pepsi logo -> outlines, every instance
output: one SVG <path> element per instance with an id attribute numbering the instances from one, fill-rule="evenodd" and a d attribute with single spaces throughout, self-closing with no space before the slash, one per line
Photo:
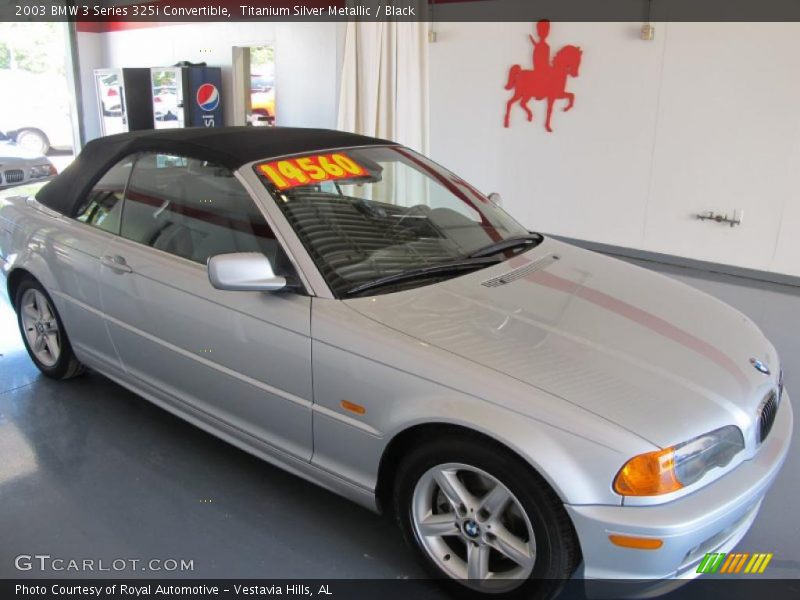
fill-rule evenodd
<path id="1" fill-rule="evenodd" d="M 210 83 L 204 83 L 197 89 L 196 98 L 198 106 L 204 111 L 210 112 L 216 110 L 219 105 L 220 99 L 219 91 L 216 86 Z"/>

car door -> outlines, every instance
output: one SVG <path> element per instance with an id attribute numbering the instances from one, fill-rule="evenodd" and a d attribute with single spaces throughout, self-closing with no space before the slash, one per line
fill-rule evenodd
<path id="1" fill-rule="evenodd" d="M 111 342 L 103 316 L 99 291 L 100 263 L 106 247 L 115 237 L 119 230 L 125 188 L 132 170 L 134 157 L 130 156 L 111 167 L 99 180 L 78 206 L 75 220 L 62 219 L 62 226 L 50 234 L 51 250 L 49 257 L 53 273 L 57 280 L 57 289 L 52 290 L 55 302 L 67 328 L 71 343 L 77 354 L 90 364 L 99 363 L 107 368 L 119 369 L 119 359 Z"/>
<path id="2" fill-rule="evenodd" d="M 111 336 L 126 371 L 159 397 L 198 417 L 223 422 L 240 434 L 254 436 L 292 455 L 309 461 L 312 453 L 310 299 L 305 293 L 289 291 L 272 293 L 219 291 L 210 286 L 205 265 L 208 258 L 218 254 L 259 251 L 268 255 L 276 269 L 290 275 L 290 265 L 271 230 L 250 195 L 229 170 L 198 159 L 144 152 L 137 158 L 125 196 L 120 235 L 106 250 L 107 256 L 100 277 L 101 297 Z"/>

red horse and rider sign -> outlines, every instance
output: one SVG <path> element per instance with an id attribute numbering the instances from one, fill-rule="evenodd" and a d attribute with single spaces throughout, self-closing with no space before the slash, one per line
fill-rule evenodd
<path id="1" fill-rule="evenodd" d="M 529 36 L 534 46 L 532 70 L 523 70 L 520 65 L 511 66 L 505 90 L 514 90 L 514 95 L 507 101 L 504 122 L 504 127 L 510 127 L 510 115 L 512 106 L 518 102 L 521 108 L 526 112 L 528 121 L 533 121 L 533 113 L 527 104 L 531 99 L 547 101 L 547 109 L 545 127 L 548 132 L 552 132 L 551 119 L 553 105 L 556 100 L 565 99 L 567 103 L 563 110 L 568 111 L 573 107 L 575 97 L 573 93 L 566 91 L 567 77 L 578 77 L 582 51 L 579 47 L 572 45 L 563 46 L 550 61 L 550 47 L 547 40 L 550 30 L 550 21 L 540 20 L 536 26 L 539 39 Z"/>

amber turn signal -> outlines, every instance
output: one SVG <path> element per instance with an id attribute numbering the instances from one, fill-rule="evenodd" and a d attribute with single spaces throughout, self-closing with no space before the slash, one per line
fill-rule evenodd
<path id="1" fill-rule="evenodd" d="M 613 534 L 609 536 L 609 540 L 614 544 L 621 547 L 646 550 L 655 550 L 661 548 L 663 545 L 663 540 L 656 538 L 645 538 Z"/>
<path id="2" fill-rule="evenodd" d="M 678 479 L 675 473 L 674 448 L 670 448 L 638 455 L 627 462 L 618 473 L 614 482 L 614 490 L 621 495 L 630 496 L 650 496 L 664 494 L 681 489 L 683 485 Z"/>
<path id="3" fill-rule="evenodd" d="M 365 407 L 351 402 L 347 400 L 341 400 L 341 406 L 346 410 L 353 413 L 360 415 L 364 415 L 366 411 Z"/>

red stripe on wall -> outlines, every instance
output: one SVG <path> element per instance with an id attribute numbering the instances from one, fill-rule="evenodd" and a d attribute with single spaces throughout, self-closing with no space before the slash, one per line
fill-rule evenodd
<path id="1" fill-rule="evenodd" d="M 184 24 L 179 22 L 158 22 L 136 21 L 78 21 L 76 24 L 76 31 L 86 33 L 104 33 L 145 28 L 150 28 L 180 24 Z"/>
<path id="2" fill-rule="evenodd" d="M 194 22 L 204 22 L 203 18 L 192 21 L 181 20 L 169 21 L 148 20 L 153 17 L 133 17 L 132 12 L 134 6 L 144 7 L 169 5 L 173 8 L 197 8 L 199 3 L 195 0 L 156 0 L 152 2 L 145 2 L 118 7 L 127 9 L 127 17 L 111 16 L 106 17 L 100 16 L 76 21 L 76 28 L 78 32 L 97 33 L 102 33 L 189 23 Z M 329 6 L 344 7 L 346 0 L 273 0 L 268 4 L 274 8 L 286 8 L 290 10 L 298 4 L 309 8 L 320 8 L 325 9 Z M 260 17 L 239 17 L 241 1 L 237 0 L 217 0 L 214 5 L 224 8 L 228 8 L 229 13 L 238 20 L 258 19 Z M 276 17 L 271 20 L 281 20 Z"/>
<path id="3" fill-rule="evenodd" d="M 194 21 L 169 21 L 135 20 L 132 16 L 125 20 L 117 20 L 121 17 L 110 16 L 106 17 L 100 16 L 76 21 L 76 31 L 87 33 L 104 33 L 179 24 L 185 24 L 189 22 L 202 22 L 202 20 Z M 269 5 L 275 8 L 292 8 L 298 4 L 310 8 L 325 8 L 329 6 L 344 7 L 347 0 L 272 0 Z M 188 8 L 197 7 L 197 0 L 156 0 L 152 2 L 145 2 L 138 4 L 127 5 L 129 16 L 133 6 L 156 6 L 168 4 L 173 7 L 182 8 Z M 217 0 L 216 5 L 222 7 L 227 7 L 231 15 L 239 15 L 240 0 Z M 429 5 L 461 3 L 481 1 L 484 0 L 428 0 Z M 240 20 L 258 19 L 260 17 L 236 17 Z"/>

